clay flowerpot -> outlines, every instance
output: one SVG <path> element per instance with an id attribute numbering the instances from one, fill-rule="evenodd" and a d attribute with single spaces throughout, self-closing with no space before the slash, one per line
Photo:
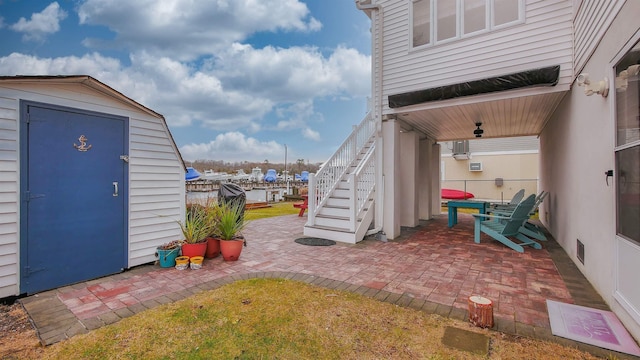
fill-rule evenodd
<path id="1" fill-rule="evenodd" d="M 239 259 L 242 249 L 244 245 L 244 239 L 239 239 L 235 240 L 220 240 L 220 248 L 224 261 L 236 261 Z"/>
<path id="2" fill-rule="evenodd" d="M 205 256 L 205 258 L 213 258 L 217 257 L 220 253 L 220 239 L 215 238 L 211 237 L 207 237 L 207 246 Z"/>
<path id="3" fill-rule="evenodd" d="M 207 249 L 207 242 L 199 242 L 201 243 L 183 244 L 182 247 L 182 255 L 185 256 L 192 258 L 190 257 L 200 256 L 204 257 L 205 254 Z"/>

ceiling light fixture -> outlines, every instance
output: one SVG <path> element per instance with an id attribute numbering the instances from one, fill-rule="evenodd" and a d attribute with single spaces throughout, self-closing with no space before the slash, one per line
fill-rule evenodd
<path id="1" fill-rule="evenodd" d="M 481 122 L 476 122 L 475 124 L 477 128 L 473 131 L 474 134 L 476 138 L 481 138 L 484 131 L 479 127 L 483 125 L 482 124 Z"/>

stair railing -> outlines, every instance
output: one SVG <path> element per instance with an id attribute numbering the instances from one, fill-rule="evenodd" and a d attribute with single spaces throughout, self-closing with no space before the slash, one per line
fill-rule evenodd
<path id="1" fill-rule="evenodd" d="M 375 146 L 372 146 L 367 152 L 355 171 L 349 175 L 349 182 L 350 186 L 352 203 L 350 207 L 350 231 L 355 232 L 357 227 L 358 219 L 360 215 L 365 209 L 371 198 L 371 195 L 375 189 Z"/>
<path id="2" fill-rule="evenodd" d="M 309 196 L 308 207 L 308 223 L 313 226 L 317 211 L 325 204 L 330 194 L 337 186 L 339 182 L 353 163 L 364 146 L 368 143 L 376 128 L 375 120 L 371 113 L 368 113 L 362 121 L 357 125 L 349 136 L 327 162 L 326 161 L 316 174 L 309 174 L 309 194 L 315 194 L 315 196 Z"/>

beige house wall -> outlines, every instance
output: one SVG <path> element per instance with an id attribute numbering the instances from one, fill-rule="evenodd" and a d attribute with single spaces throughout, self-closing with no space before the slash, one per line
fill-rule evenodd
<path id="1" fill-rule="evenodd" d="M 441 167 L 442 181 L 442 188 L 465 190 L 474 194 L 476 198 L 494 201 L 509 201 L 516 192 L 524 188 L 526 194 L 538 193 L 539 154 L 535 152 L 516 154 L 472 154 L 469 160 L 456 160 L 450 155 L 443 155 Z M 482 171 L 469 171 L 469 165 L 471 163 L 482 162 Z M 496 186 L 496 178 L 503 178 L 503 186 Z"/>

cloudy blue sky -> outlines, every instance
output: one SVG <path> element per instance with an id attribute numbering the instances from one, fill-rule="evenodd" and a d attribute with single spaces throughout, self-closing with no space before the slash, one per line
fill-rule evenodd
<path id="1" fill-rule="evenodd" d="M 352 125 L 359 123 L 366 113 L 366 99 L 370 94 L 370 20 L 355 7 L 354 0 L 137 0 L 133 1 L 117 0 L 0 0 L 0 75 L 90 75 L 146 106 L 164 115 L 185 160 L 208 159 L 230 161 L 257 161 L 284 162 L 284 144 L 287 144 L 289 161 L 302 158 L 311 162 L 325 161 L 350 133 Z"/>

